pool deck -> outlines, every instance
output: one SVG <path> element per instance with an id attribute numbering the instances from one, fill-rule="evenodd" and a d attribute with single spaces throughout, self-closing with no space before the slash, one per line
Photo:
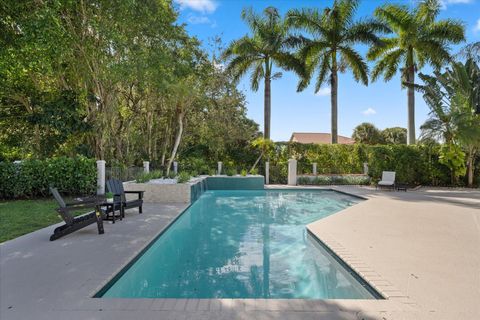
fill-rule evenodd
<path id="1" fill-rule="evenodd" d="M 333 187 L 338 190 L 366 197 L 370 199 L 309 225 L 308 229 L 339 255 L 369 282 L 387 296 L 387 300 L 275 300 L 253 299 L 119 299 L 90 298 L 100 288 L 185 209 L 186 204 L 146 204 L 140 216 L 135 210 L 127 211 L 127 218 L 114 224 L 105 223 L 105 234 L 98 236 L 95 224 L 52 243 L 47 240 L 54 226 L 39 230 L 0 245 L 0 319 L 69 319 L 263 319 L 476 319 L 480 318 L 480 190 L 444 190 L 424 189 L 408 192 L 377 191 L 363 187 Z"/>

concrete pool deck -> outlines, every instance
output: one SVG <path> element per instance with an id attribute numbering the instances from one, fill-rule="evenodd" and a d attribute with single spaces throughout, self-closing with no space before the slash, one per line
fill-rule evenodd
<path id="1" fill-rule="evenodd" d="M 0 245 L 0 319 L 136 319 L 389 319 L 480 319 L 480 190 L 441 190 L 425 189 L 409 192 L 376 191 L 370 188 L 348 187 L 334 187 L 339 190 L 363 196 L 370 199 L 310 225 L 309 229 L 373 285 L 390 297 L 386 300 L 284 300 L 238 299 L 96 299 L 91 297 L 185 208 L 186 204 L 146 204 L 142 216 L 134 210 L 127 212 L 127 218 L 114 224 L 105 223 L 105 235 L 98 235 L 94 225 L 54 242 L 47 241 L 53 227 L 46 228 L 4 243 Z"/>

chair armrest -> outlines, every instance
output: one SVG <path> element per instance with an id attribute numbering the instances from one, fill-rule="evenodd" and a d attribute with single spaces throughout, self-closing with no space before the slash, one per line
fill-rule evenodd
<path id="1" fill-rule="evenodd" d="M 131 194 L 135 193 L 138 194 L 139 199 L 143 199 L 143 197 L 144 191 L 124 191 L 124 193 L 126 193 L 127 195 L 127 193 Z"/>

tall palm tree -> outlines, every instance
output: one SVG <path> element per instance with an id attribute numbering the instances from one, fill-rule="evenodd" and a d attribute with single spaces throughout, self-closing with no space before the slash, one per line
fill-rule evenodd
<path id="1" fill-rule="evenodd" d="M 293 29 L 305 31 L 310 34 L 311 38 L 300 37 L 300 48 L 298 54 L 306 65 L 305 75 L 300 80 L 297 90 L 302 91 L 308 86 L 313 75 L 317 70 L 315 89 L 316 93 L 325 82 L 329 82 L 331 89 L 331 129 L 332 143 L 338 143 L 338 130 L 337 119 L 338 107 L 337 103 L 338 89 L 338 72 L 345 72 L 347 68 L 352 71 L 355 79 L 366 85 L 368 84 L 368 66 L 362 57 L 353 47 L 356 43 L 371 44 L 381 44 L 376 33 L 388 30 L 383 25 L 372 20 L 354 21 L 354 15 L 358 6 L 359 0 L 335 0 L 331 8 L 326 8 L 322 13 L 317 9 L 292 9 L 287 14 L 287 24 Z"/>
<path id="2" fill-rule="evenodd" d="M 375 81 L 379 76 L 383 75 L 385 81 L 390 80 L 400 68 L 402 78 L 402 82 L 415 83 L 415 73 L 428 63 L 437 69 L 450 60 L 449 44 L 459 43 L 464 40 L 464 28 L 461 22 L 450 19 L 437 21 L 437 17 L 440 11 L 440 5 L 438 0 L 424 0 L 416 8 L 410 9 L 406 6 L 391 4 L 387 4 L 376 9 L 375 16 L 381 21 L 387 24 L 395 36 L 383 39 L 383 46 L 373 46 L 367 54 L 368 60 L 378 60 L 372 72 L 372 80 Z M 415 96 L 413 86 L 408 86 L 408 129 L 407 144 L 415 144 Z"/>
<path id="3" fill-rule="evenodd" d="M 302 65 L 288 50 L 295 39 L 289 36 L 288 30 L 283 20 L 276 9 L 272 7 L 268 7 L 263 11 L 263 15 L 259 15 L 250 8 L 242 10 L 242 18 L 248 25 L 252 33 L 232 42 L 225 51 L 223 57 L 228 60 L 227 71 L 231 72 L 236 82 L 247 73 L 251 72 L 250 78 L 251 88 L 254 92 L 258 90 L 260 81 L 264 79 L 264 139 L 270 139 L 271 99 L 271 81 L 280 78 L 282 74 L 273 70 L 274 65 L 287 70 L 292 70 L 301 73 Z"/>

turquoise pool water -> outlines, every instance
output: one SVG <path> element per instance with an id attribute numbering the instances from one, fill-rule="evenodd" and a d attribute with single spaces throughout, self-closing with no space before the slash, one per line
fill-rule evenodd
<path id="1" fill-rule="evenodd" d="M 310 190 L 293 191 L 287 190 L 251 190 L 247 191 L 207 191 L 194 203 L 103 293 L 103 297 L 138 298 L 296 298 L 319 299 L 375 299 L 374 295 L 332 257 L 306 230 L 306 225 L 314 221 L 328 216 L 360 201 L 356 198 L 332 191 Z"/>

